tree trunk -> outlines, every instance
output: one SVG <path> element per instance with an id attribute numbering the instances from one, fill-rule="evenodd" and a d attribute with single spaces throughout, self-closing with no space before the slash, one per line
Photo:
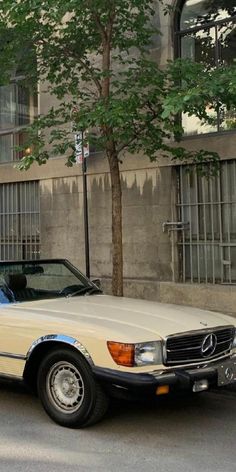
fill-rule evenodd
<path id="1" fill-rule="evenodd" d="M 123 257 L 122 234 L 122 196 L 121 183 L 118 158 L 114 144 L 112 144 L 111 148 L 107 153 L 109 164 L 111 180 L 112 196 L 112 235 L 113 257 L 112 285 L 112 291 L 113 295 L 123 297 Z"/>
<path id="2" fill-rule="evenodd" d="M 112 292 L 114 296 L 123 297 L 123 258 L 122 235 L 122 195 L 118 156 L 116 148 L 116 144 L 114 140 L 109 138 L 112 134 L 112 128 L 107 125 L 103 130 L 104 135 L 106 138 L 106 152 L 108 159 L 111 179 L 112 197 L 112 248 L 113 252 L 112 259 Z M 102 69 L 104 76 L 101 85 L 101 96 L 105 103 L 109 104 L 111 79 L 110 73 L 111 59 L 112 39 L 113 25 L 115 17 L 115 2 L 113 1 L 109 11 L 109 20 L 106 29 L 101 31 L 101 23 L 99 20 L 99 28 L 101 32 L 102 40 Z"/>

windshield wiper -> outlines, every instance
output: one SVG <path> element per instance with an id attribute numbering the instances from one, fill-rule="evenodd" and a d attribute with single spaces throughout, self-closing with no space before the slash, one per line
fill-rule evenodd
<path id="1" fill-rule="evenodd" d="M 70 298 L 75 296 L 78 295 L 93 294 L 98 293 L 96 294 L 102 293 L 102 290 L 97 287 L 91 286 L 85 286 L 74 292 L 67 295 L 66 298 Z"/>

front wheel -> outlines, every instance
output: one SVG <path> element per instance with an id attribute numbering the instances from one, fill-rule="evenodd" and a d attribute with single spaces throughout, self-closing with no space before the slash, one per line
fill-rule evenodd
<path id="1" fill-rule="evenodd" d="M 80 354 L 66 349 L 58 349 L 49 353 L 43 360 L 40 366 L 38 376 L 38 394 L 44 408 L 50 417 L 57 423 L 65 427 L 78 428 L 87 426 L 96 423 L 105 415 L 108 405 L 108 397 L 93 377 L 90 367 Z"/>

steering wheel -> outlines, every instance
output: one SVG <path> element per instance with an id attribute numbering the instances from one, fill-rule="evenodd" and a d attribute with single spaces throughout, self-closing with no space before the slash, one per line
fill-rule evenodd
<path id="1" fill-rule="evenodd" d="M 74 284 L 75 285 L 71 285 L 67 286 L 61 290 L 59 292 L 60 295 L 65 295 L 65 296 L 70 294 L 78 290 L 83 287 L 82 285 L 78 285 Z"/>

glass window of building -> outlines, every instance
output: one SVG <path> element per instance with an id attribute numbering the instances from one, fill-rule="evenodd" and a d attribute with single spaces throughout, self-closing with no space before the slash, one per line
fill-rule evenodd
<path id="1" fill-rule="evenodd" d="M 22 85 L 16 78 L 10 85 L 0 87 L 0 163 L 4 163 L 17 160 L 21 157 L 19 153 L 14 150 L 14 147 L 22 144 L 25 136 L 24 128 L 32 122 L 37 113 L 37 98 L 33 92 L 28 88 Z"/>
<path id="2" fill-rule="evenodd" d="M 236 0 L 186 0 L 182 1 L 178 10 L 176 34 L 178 56 L 184 59 L 190 59 L 194 61 L 202 63 L 209 68 L 232 64 L 236 57 Z M 216 112 L 212 112 L 209 108 L 209 114 L 213 116 L 212 124 L 204 124 L 197 118 L 184 115 L 182 119 L 185 134 L 190 135 L 231 130 L 236 128 L 236 110 L 227 111 L 223 108 Z"/>

